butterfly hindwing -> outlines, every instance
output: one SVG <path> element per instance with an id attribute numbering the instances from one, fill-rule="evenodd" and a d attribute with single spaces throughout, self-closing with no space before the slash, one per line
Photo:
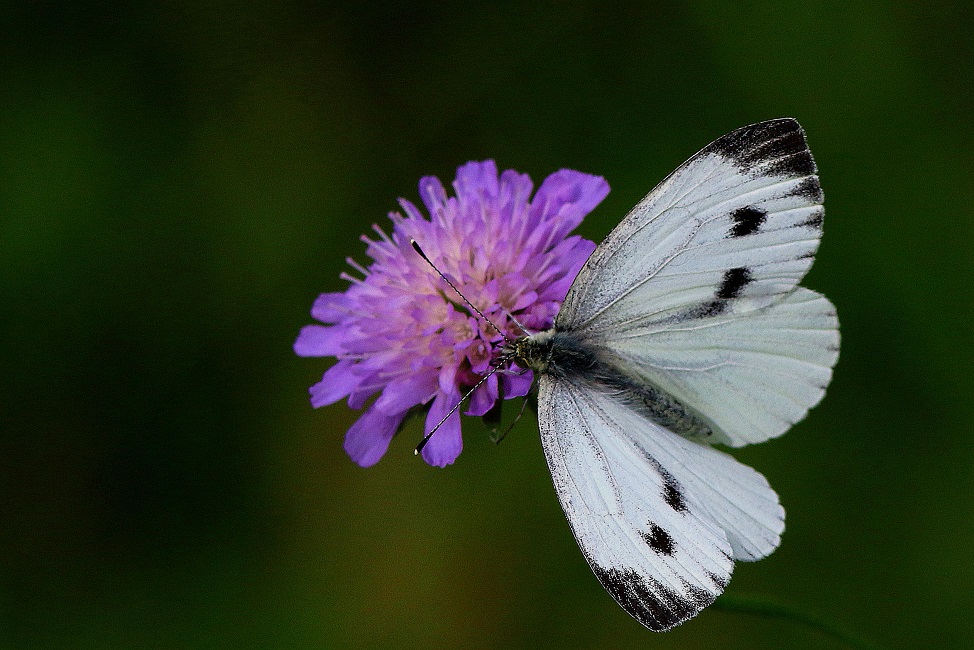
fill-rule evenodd
<path id="1" fill-rule="evenodd" d="M 620 605 L 648 628 L 661 632 L 683 622 L 711 603 L 722 591 L 730 579 L 734 559 L 758 559 L 776 548 L 783 528 L 783 511 L 763 476 L 721 452 L 668 432 L 602 391 L 582 381 L 569 382 L 542 375 L 539 387 L 539 418 L 542 442 L 557 492 L 579 546 L 599 580 Z"/>
<path id="2" fill-rule="evenodd" d="M 824 296 L 802 287 L 796 287 L 777 301 L 761 309 L 739 313 L 732 305 L 725 313 L 705 318 L 663 323 L 622 331 L 600 332 L 599 342 L 611 351 L 620 370 L 656 387 L 699 414 L 711 425 L 714 436 L 707 441 L 739 446 L 762 441 L 783 434 L 823 397 L 838 356 L 839 334 L 835 309 Z"/>

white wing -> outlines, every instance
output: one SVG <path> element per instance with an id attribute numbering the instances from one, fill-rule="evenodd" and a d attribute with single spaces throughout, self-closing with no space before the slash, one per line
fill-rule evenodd
<path id="1" fill-rule="evenodd" d="M 636 413 L 617 400 L 584 383 L 571 384 L 545 375 L 540 377 L 539 418 L 542 442 L 557 493 L 578 543 L 598 579 L 619 604 L 644 625 L 655 631 L 664 631 L 688 619 L 710 604 L 728 584 L 735 559 L 754 560 L 769 554 L 778 545 L 784 526 L 784 510 L 763 476 L 724 453 L 673 434 Z"/>
<path id="2" fill-rule="evenodd" d="M 717 288 L 726 283 L 725 292 L 749 297 L 755 306 L 765 305 L 797 284 L 810 267 L 821 236 L 822 196 L 815 165 L 797 121 L 785 118 L 745 127 L 718 139 L 689 159 L 638 203 L 589 258 L 570 289 L 557 323 L 575 330 L 590 327 L 601 329 L 683 313 L 687 307 L 704 306 L 716 300 Z M 725 278 L 728 270 L 746 268 L 751 276 L 741 287 L 742 278 Z"/>
<path id="3" fill-rule="evenodd" d="M 618 359 L 617 364 L 624 373 L 652 384 L 703 416 L 713 429 L 714 437 L 708 441 L 738 446 L 758 442 L 781 434 L 802 418 L 823 397 L 838 356 L 839 333 L 835 309 L 823 295 L 797 286 L 778 301 L 765 308 L 741 314 L 733 310 L 713 317 L 645 326 L 637 329 L 605 332 L 601 341 Z"/>
<path id="4" fill-rule="evenodd" d="M 596 250 L 578 275 L 555 322 L 555 327 L 608 350 L 621 371 L 664 390 L 702 417 L 716 431 L 712 441 L 738 446 L 780 435 L 821 399 L 838 356 L 838 324 L 834 308 L 824 297 L 796 286 L 812 264 L 820 239 L 823 214 L 822 193 L 801 127 L 792 119 L 778 119 L 743 128 L 722 137 L 693 156 L 644 198 Z"/>

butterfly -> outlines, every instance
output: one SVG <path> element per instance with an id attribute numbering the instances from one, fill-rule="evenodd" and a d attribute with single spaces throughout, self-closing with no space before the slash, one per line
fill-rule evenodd
<path id="1" fill-rule="evenodd" d="M 824 296 L 798 285 L 812 264 L 822 235 L 823 197 L 815 165 L 799 122 L 785 117 L 744 127 L 721 137 L 690 158 L 638 203 L 592 254 L 575 279 L 550 330 L 517 338 L 502 350 L 503 357 L 538 376 L 538 416 L 542 444 L 557 495 L 583 555 L 606 590 L 634 618 L 651 630 L 664 631 L 694 617 L 727 587 L 736 561 L 756 561 L 777 549 L 784 529 L 784 510 L 765 477 L 712 445 L 738 447 L 780 436 L 822 399 L 838 357 L 839 336 L 836 309 Z"/>

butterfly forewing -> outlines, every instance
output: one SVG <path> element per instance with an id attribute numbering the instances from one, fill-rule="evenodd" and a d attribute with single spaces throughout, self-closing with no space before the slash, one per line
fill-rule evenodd
<path id="1" fill-rule="evenodd" d="M 721 311 L 728 299 L 738 299 L 738 309 L 763 307 L 798 284 L 811 265 L 820 240 L 823 208 L 816 168 L 797 121 L 782 119 L 745 127 L 720 138 L 687 161 L 643 199 L 610 234 L 589 259 L 571 287 L 555 325 L 561 329 L 602 331 L 641 327 L 653 322 L 687 318 Z"/>
<path id="2" fill-rule="evenodd" d="M 705 420 L 713 430 L 711 441 L 738 446 L 781 435 L 821 399 L 838 355 L 838 323 L 833 306 L 822 296 L 796 286 L 811 265 L 820 240 L 823 213 L 821 190 L 801 126 L 789 118 L 744 127 L 719 139 L 692 157 L 637 205 L 589 259 L 572 286 L 555 324 L 558 330 L 572 332 L 607 348 L 623 371 L 666 392 Z"/>

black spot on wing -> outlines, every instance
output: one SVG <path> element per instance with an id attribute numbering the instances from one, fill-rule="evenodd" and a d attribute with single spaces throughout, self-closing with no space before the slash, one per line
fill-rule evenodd
<path id="1" fill-rule="evenodd" d="M 745 173 L 759 166 L 763 166 L 762 173 L 794 178 L 816 174 L 815 164 L 807 147 L 803 131 L 798 122 L 790 118 L 783 118 L 759 123 L 738 129 L 720 138 L 704 149 L 701 153 L 715 153 L 730 159 Z"/>
<path id="2" fill-rule="evenodd" d="M 671 535 L 664 529 L 653 522 L 649 522 L 649 531 L 640 534 L 652 550 L 661 555 L 672 556 L 675 551 L 675 543 Z"/>
<path id="3" fill-rule="evenodd" d="M 717 316 L 726 311 L 728 305 L 726 300 L 711 300 L 687 311 L 685 314 L 678 317 L 679 321 L 688 320 L 700 319 Z"/>
<path id="4" fill-rule="evenodd" d="M 676 512 L 684 512 L 688 509 L 682 493 L 680 490 L 680 485 L 673 478 L 672 482 L 668 480 L 664 485 L 663 490 L 664 499 L 667 505 Z M 671 480 L 672 476 L 667 474 Z"/>
<path id="5" fill-rule="evenodd" d="M 687 504 L 683 495 L 683 490 L 682 486 L 676 478 L 669 472 L 653 457 L 643 450 L 643 454 L 663 480 L 663 491 L 662 495 L 666 503 L 670 508 L 679 513 L 683 513 L 687 511 Z"/>
<path id="6" fill-rule="evenodd" d="M 728 234 L 733 238 L 746 236 L 755 233 L 765 221 L 767 216 L 767 212 L 759 208 L 752 206 L 748 206 L 734 211 L 731 216 L 733 224 Z"/>
<path id="7" fill-rule="evenodd" d="M 688 588 L 685 594 L 678 593 L 650 577 L 641 575 L 630 569 L 606 569 L 592 562 L 592 569 L 602 585 L 623 609 L 645 626 L 654 631 L 665 631 L 693 617 L 716 599 L 716 594 L 699 588 Z"/>
<path id="8" fill-rule="evenodd" d="M 753 281 L 753 277 L 749 269 L 745 267 L 738 267 L 726 270 L 721 283 L 716 293 L 716 298 L 722 300 L 731 300 L 739 297 L 746 286 Z"/>
<path id="9" fill-rule="evenodd" d="M 726 312 L 730 305 L 730 301 L 741 296 L 744 289 L 754 279 L 749 269 L 745 267 L 735 267 L 726 271 L 715 294 L 715 298 L 690 309 L 684 314 L 677 317 L 681 321 L 714 317 Z"/>

